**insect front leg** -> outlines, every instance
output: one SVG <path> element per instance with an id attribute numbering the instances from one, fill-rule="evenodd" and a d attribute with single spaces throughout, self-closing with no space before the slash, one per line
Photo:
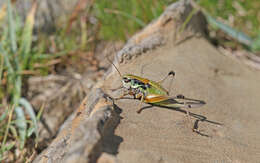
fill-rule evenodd
<path id="1" fill-rule="evenodd" d="M 123 86 L 119 86 L 119 87 L 111 89 L 110 89 L 113 93 L 115 91 L 123 88 Z"/>
<path id="2" fill-rule="evenodd" d="M 128 95 L 132 95 L 132 91 L 131 90 L 127 90 L 123 89 L 123 93 L 120 97 L 116 98 L 113 99 L 118 100 L 119 100 Z"/>
<path id="3" fill-rule="evenodd" d="M 141 106 L 144 101 L 144 95 L 141 95 L 141 99 L 139 104 L 138 107 L 139 109 L 137 111 L 138 114 L 140 114 L 142 110 Z"/>

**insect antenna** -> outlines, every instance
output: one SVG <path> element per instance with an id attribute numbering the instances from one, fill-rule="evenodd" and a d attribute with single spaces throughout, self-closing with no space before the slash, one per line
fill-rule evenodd
<path id="1" fill-rule="evenodd" d="M 106 54 L 106 56 L 107 60 L 112 64 L 115 69 L 116 69 L 122 79 L 122 76 L 119 70 L 115 65 L 109 58 Z"/>

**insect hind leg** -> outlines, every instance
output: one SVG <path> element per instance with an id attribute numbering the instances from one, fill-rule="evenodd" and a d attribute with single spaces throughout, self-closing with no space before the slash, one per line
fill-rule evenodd
<path id="1" fill-rule="evenodd" d="M 193 128 L 192 126 L 192 131 L 198 133 L 200 133 L 200 131 L 197 127 L 196 123 L 198 123 L 196 119 L 194 126 L 191 119 L 190 111 L 189 113 L 188 109 L 192 107 L 191 105 L 186 103 L 185 101 L 184 104 L 186 106 L 188 106 L 184 108 L 186 113 L 186 117 L 187 117 L 189 123 L 192 124 Z M 176 98 L 181 99 L 185 99 L 185 96 L 181 94 L 180 94 L 176 96 Z"/>

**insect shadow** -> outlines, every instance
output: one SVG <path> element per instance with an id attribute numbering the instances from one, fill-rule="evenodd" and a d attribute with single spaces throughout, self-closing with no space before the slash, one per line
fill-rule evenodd
<path id="1" fill-rule="evenodd" d="M 199 114 L 193 113 L 189 111 L 189 116 L 190 116 L 196 119 L 193 125 L 193 131 L 202 136 L 208 137 L 212 137 L 199 131 L 199 122 L 206 122 L 212 124 L 221 126 L 224 125 L 224 124 L 210 120 L 207 119 L 207 117 Z M 157 107 L 158 107 L 171 110 L 178 111 L 184 114 L 187 114 L 187 110 L 179 108 L 180 107 L 164 106 L 157 104 L 148 103 L 149 105 L 150 106 L 145 106 L 140 109 L 140 113 L 144 110 L 153 108 L 154 106 Z M 193 99 L 184 97 L 186 100 L 193 101 L 192 104 L 205 104 L 207 103 L 201 100 Z M 176 99 L 175 101 L 173 97 L 172 99 L 168 99 L 167 103 L 168 102 L 173 104 L 176 103 Z M 122 99 L 127 99 L 136 100 L 130 97 L 125 97 Z"/>
<path id="2" fill-rule="evenodd" d="M 123 137 L 120 136 L 115 134 L 115 130 L 120 123 L 123 118 L 120 114 L 122 113 L 122 109 L 117 106 L 117 105 L 113 103 L 113 108 L 114 108 L 111 116 L 113 117 L 108 123 L 106 126 L 109 126 L 104 131 L 102 139 L 102 151 L 100 152 L 105 152 L 113 155 L 117 155 L 118 154 L 118 150 L 120 145 L 123 141 L 124 140 Z"/>

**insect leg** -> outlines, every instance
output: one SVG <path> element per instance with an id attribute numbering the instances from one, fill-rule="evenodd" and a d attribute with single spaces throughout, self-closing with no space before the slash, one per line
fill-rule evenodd
<path id="1" fill-rule="evenodd" d="M 158 83 L 160 84 L 165 81 L 168 77 L 172 75 L 174 77 L 175 76 L 175 72 L 174 71 L 170 71 L 167 75 L 167 76 L 164 77 L 164 78 L 157 82 Z"/>
<path id="2" fill-rule="evenodd" d="M 160 83 L 164 82 L 169 76 L 172 76 L 170 84 L 168 89 L 167 94 L 167 95 L 171 94 L 169 92 L 171 89 L 173 78 L 175 76 L 175 72 L 174 71 L 170 71 L 167 76 L 166 76 L 161 80 L 156 83 L 162 84 Z"/>
<path id="3" fill-rule="evenodd" d="M 109 89 L 113 92 L 123 88 L 123 86 L 119 86 L 119 87 L 111 89 Z"/>
<path id="4" fill-rule="evenodd" d="M 140 114 L 142 110 L 141 106 L 144 101 L 144 95 L 142 95 L 141 98 L 138 108 L 139 108 L 137 111 L 138 114 Z"/>
<path id="5" fill-rule="evenodd" d="M 192 105 L 187 105 L 185 101 L 184 104 L 184 105 L 188 107 L 187 109 L 185 106 L 184 110 L 185 108 L 187 118 L 189 123 L 193 126 L 192 129 L 192 130 L 196 132 L 191 119 L 190 112 L 187 110 L 192 107 L 190 106 Z M 184 97 L 184 96 L 183 95 L 183 97 Z"/>
<path id="6" fill-rule="evenodd" d="M 189 112 L 187 108 L 191 108 L 193 106 L 189 104 L 187 106 L 187 102 L 184 102 L 184 105 L 187 107 L 184 108 L 186 112 L 186 114 L 190 123 L 192 123 L 191 118 L 189 117 L 191 117 Z M 200 133 L 200 131 L 197 127 L 197 125 L 199 121 L 198 119 L 197 119 L 194 124 L 192 128 L 192 131 L 198 133 Z M 178 99 L 188 99 L 184 97 L 186 96 L 184 96 L 180 94 L 175 97 Z M 204 105 L 206 103 L 204 102 L 203 102 Z M 200 103 L 203 103 L 201 102 L 200 100 Z"/>
<path id="7" fill-rule="evenodd" d="M 189 103 L 188 105 L 186 101 L 183 102 L 183 103 L 185 107 L 184 107 L 186 114 L 187 117 L 190 124 L 191 123 L 192 125 L 191 117 L 189 112 L 188 109 L 192 107 L 191 106 Z M 185 99 L 185 96 L 184 96 L 180 94 L 175 97 L 178 99 Z M 194 128 L 193 126 L 193 130 L 194 132 Z"/>
<path id="8" fill-rule="evenodd" d="M 126 96 L 127 95 L 131 95 L 131 93 L 129 93 L 129 92 L 124 90 L 123 94 L 119 97 L 118 98 L 114 98 L 114 100 L 119 100 Z"/>

